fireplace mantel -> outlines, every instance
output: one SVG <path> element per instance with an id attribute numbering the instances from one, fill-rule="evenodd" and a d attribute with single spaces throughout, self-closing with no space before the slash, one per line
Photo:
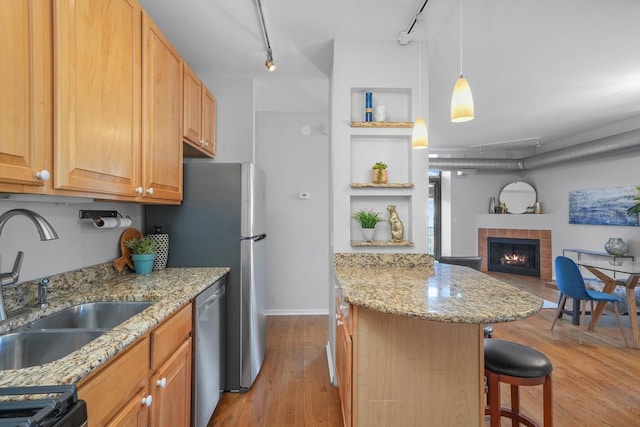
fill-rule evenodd
<path id="1" fill-rule="evenodd" d="M 521 229 L 548 230 L 552 229 L 552 222 L 554 215 L 550 214 L 478 214 L 476 217 L 476 224 L 477 228 L 488 228 Z"/>

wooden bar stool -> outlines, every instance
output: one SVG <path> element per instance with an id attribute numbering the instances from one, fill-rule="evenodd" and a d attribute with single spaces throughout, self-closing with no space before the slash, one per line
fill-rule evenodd
<path id="1" fill-rule="evenodd" d="M 530 418 L 520 413 L 519 386 L 526 386 L 543 385 L 543 407 L 544 427 L 553 427 L 552 400 L 552 380 L 551 376 L 553 367 L 550 361 L 544 354 L 530 347 L 509 341 L 493 339 L 484 339 L 484 364 L 488 387 L 487 405 L 485 409 L 485 415 L 490 415 L 490 427 L 497 427 L 501 426 L 501 417 L 506 417 L 512 419 L 512 426 L 516 427 L 521 424 L 531 427 L 539 427 L 540 425 Z M 501 407 L 500 396 L 500 382 L 511 385 L 511 409 Z"/>

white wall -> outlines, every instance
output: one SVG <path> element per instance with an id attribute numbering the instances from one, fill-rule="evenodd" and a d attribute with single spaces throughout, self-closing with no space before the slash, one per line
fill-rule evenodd
<path id="1" fill-rule="evenodd" d="M 418 97 L 419 77 L 419 69 L 423 70 L 422 81 L 427 81 L 427 66 L 419 67 L 419 48 L 427 48 L 416 43 L 402 46 L 396 41 L 334 40 L 334 63 L 331 94 L 331 168 L 332 180 L 333 252 L 383 251 L 390 252 L 411 252 L 426 253 L 428 248 L 428 223 L 427 218 L 428 180 L 427 172 L 428 164 L 427 150 L 412 150 L 410 180 L 415 185 L 411 192 L 411 206 L 408 218 L 403 219 L 411 229 L 414 247 L 372 248 L 351 248 L 350 243 L 352 230 L 350 189 L 351 167 L 351 143 L 350 122 L 352 118 L 352 107 L 351 92 L 352 88 L 408 88 L 411 94 L 410 121 L 414 121 L 418 114 L 428 117 L 427 104 L 427 96 Z M 394 135 L 395 129 L 386 129 L 385 135 Z M 392 115 L 394 111 L 388 111 L 388 117 Z M 422 54 L 423 63 L 427 55 Z M 425 91 L 427 85 L 423 83 L 422 87 Z M 388 217 L 384 211 L 383 216 Z"/>
<path id="2" fill-rule="evenodd" d="M 267 310 L 269 314 L 326 314 L 328 310 L 327 289 L 329 285 L 329 222 L 328 218 L 329 186 L 329 137 L 321 132 L 321 126 L 328 121 L 327 113 L 282 113 L 258 112 L 256 124 L 256 161 L 267 173 L 267 200 L 268 258 L 267 268 L 268 296 Z M 311 126 L 311 135 L 305 136 L 300 132 L 303 125 Z M 304 201 L 298 197 L 300 192 L 310 193 L 310 198 Z"/>
<path id="3" fill-rule="evenodd" d="M 255 162 L 254 139 L 255 119 L 254 82 L 248 79 L 211 78 L 204 76 L 200 76 L 202 81 L 216 98 L 217 106 L 216 129 L 216 157 L 212 162 L 228 163 L 241 162 Z"/>
<path id="4" fill-rule="evenodd" d="M 43 216 L 53 226 L 60 238 L 52 241 L 41 241 L 34 225 L 29 219 L 23 216 L 12 217 L 6 222 L 0 236 L 0 273 L 10 272 L 18 250 L 24 252 L 24 260 L 18 282 L 24 282 L 55 274 L 110 261 L 120 256 L 120 239 L 123 229 L 97 229 L 90 220 L 79 220 L 79 210 L 116 210 L 121 214 L 132 218 L 132 227 L 142 230 L 142 206 L 130 203 L 114 203 L 98 202 L 82 204 L 67 204 L 0 201 L 0 214 L 15 208 L 29 209 Z"/>
<path id="5" fill-rule="evenodd" d="M 464 255 L 477 253 L 477 235 L 475 215 L 487 213 L 490 196 L 497 197 L 500 190 L 506 183 L 516 180 L 523 180 L 535 186 L 544 213 L 552 231 L 552 254 L 554 258 L 562 253 L 562 248 L 580 248 L 603 251 L 605 242 L 611 237 L 622 237 L 629 245 L 629 253 L 640 257 L 640 228 L 625 226 L 609 226 L 568 224 L 569 191 L 577 190 L 640 185 L 640 174 L 637 169 L 640 159 L 640 151 L 636 150 L 629 153 L 610 155 L 600 155 L 598 158 L 533 170 L 521 175 L 503 174 L 493 174 L 481 171 L 477 175 L 459 176 L 452 174 L 451 192 L 448 196 L 451 201 L 451 216 L 442 219 L 451 223 L 452 255 Z M 583 142 L 593 139 L 593 135 L 603 136 L 597 130 L 582 137 Z"/>

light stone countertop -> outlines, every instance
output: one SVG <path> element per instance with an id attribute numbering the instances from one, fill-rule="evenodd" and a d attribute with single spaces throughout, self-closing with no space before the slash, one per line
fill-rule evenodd
<path id="1" fill-rule="evenodd" d="M 42 385 L 74 384 L 110 359 L 188 302 L 209 286 L 229 272 L 229 268 L 169 268 L 146 275 L 128 274 L 111 277 L 103 281 L 83 282 L 58 292 L 49 300 L 50 306 L 44 309 L 34 310 L 28 314 L 0 323 L 0 333 L 19 327 L 39 318 L 77 304 L 99 301 L 153 301 L 157 303 L 69 355 L 56 361 L 42 365 L 21 369 L 0 371 L 0 387 Z"/>
<path id="2" fill-rule="evenodd" d="M 434 263 L 433 258 L 425 254 L 381 254 L 337 253 L 334 257 L 334 269 L 336 280 L 346 302 L 381 312 L 441 322 L 481 324 L 512 321 L 532 316 L 542 308 L 543 299 L 482 273 L 467 267 Z"/>

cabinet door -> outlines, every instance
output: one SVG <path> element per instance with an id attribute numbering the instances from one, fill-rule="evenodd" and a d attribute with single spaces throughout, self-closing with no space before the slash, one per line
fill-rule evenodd
<path id="1" fill-rule="evenodd" d="M 336 317 L 336 368 L 338 379 L 339 394 L 341 403 L 343 419 L 345 427 L 350 427 L 352 419 L 352 338 L 349 330 L 344 322 L 343 316 L 339 313 Z"/>
<path id="2" fill-rule="evenodd" d="M 203 144 L 202 148 L 212 157 L 215 157 L 215 153 L 216 143 L 215 139 L 216 133 L 216 101 L 214 96 L 203 86 L 202 107 L 202 134 Z"/>
<path id="3" fill-rule="evenodd" d="M 202 104 L 201 100 L 202 92 L 202 84 L 200 80 L 190 67 L 184 62 L 184 81 L 183 88 L 184 92 L 183 115 L 183 130 L 185 139 L 198 147 L 202 138 L 202 117 L 201 110 Z"/>
<path id="4" fill-rule="evenodd" d="M 179 426 L 190 426 L 191 398 L 191 338 L 188 338 L 176 351 L 156 372 L 150 379 L 150 390 L 153 397 L 153 403 L 151 407 L 151 414 L 150 425 L 154 427 L 164 426 L 168 427 Z"/>
<path id="5" fill-rule="evenodd" d="M 149 408 L 143 401 L 143 399 L 147 399 L 148 395 L 146 389 L 144 389 L 137 393 L 122 409 L 118 414 L 105 425 L 107 427 L 148 427 L 148 420 Z"/>
<path id="6" fill-rule="evenodd" d="M 141 22 L 142 10 L 136 0 L 95 1 L 91 0 L 59 0 L 54 3 L 54 85 L 56 92 L 54 108 L 54 188 L 86 191 L 134 197 L 140 184 L 141 146 Z"/>
<path id="7" fill-rule="evenodd" d="M 36 172 L 43 170 L 51 171 L 52 92 L 51 45 L 51 26 L 52 14 L 50 0 L 15 0 L 0 2 L 0 76 L 0 183 L 10 184 L 1 188 L 8 191 L 43 192 L 45 187 L 44 180 L 37 179 Z"/>
<path id="8" fill-rule="evenodd" d="M 104 366 L 97 372 L 89 377 L 82 380 L 78 386 L 78 397 L 86 401 L 90 427 L 104 425 L 106 421 L 110 420 L 119 414 L 135 400 L 140 407 L 142 397 L 146 395 L 149 378 L 149 365 L 150 343 L 149 337 L 145 336 L 139 340 L 115 359 Z"/>
<path id="9" fill-rule="evenodd" d="M 143 60 L 142 64 L 143 74 L 142 136 L 143 156 L 142 174 L 143 178 L 143 197 L 147 199 L 182 200 L 182 86 L 183 82 L 182 69 L 182 59 L 148 15 L 143 13 Z"/>

